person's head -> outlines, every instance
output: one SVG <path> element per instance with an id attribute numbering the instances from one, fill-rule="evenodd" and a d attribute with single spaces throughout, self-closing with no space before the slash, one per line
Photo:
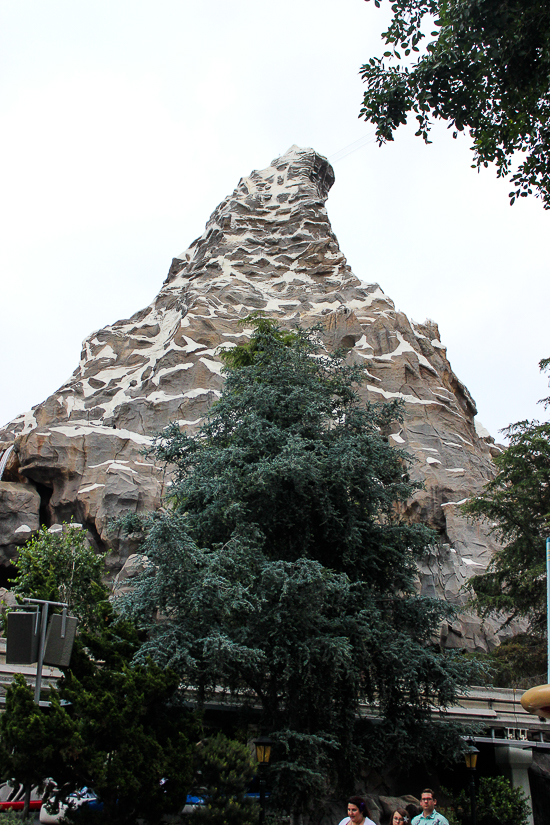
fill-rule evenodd
<path id="1" fill-rule="evenodd" d="M 432 789 L 426 787 L 421 793 L 420 802 L 423 814 L 429 816 L 432 814 L 437 802 L 436 798 Z"/>
<path id="2" fill-rule="evenodd" d="M 389 825 L 408 825 L 410 820 L 407 810 L 404 808 L 398 807 L 394 812 L 391 820 Z"/>
<path id="3" fill-rule="evenodd" d="M 354 796 L 348 799 L 348 807 L 347 812 L 349 818 L 354 825 L 360 825 L 366 817 L 370 818 L 370 813 L 366 801 L 362 797 Z"/>

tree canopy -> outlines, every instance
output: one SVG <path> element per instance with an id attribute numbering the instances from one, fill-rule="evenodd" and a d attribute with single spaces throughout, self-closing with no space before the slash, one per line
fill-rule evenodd
<path id="1" fill-rule="evenodd" d="M 545 209 L 550 208 L 550 9 L 546 0 L 392 0 L 392 20 L 382 36 L 389 49 L 382 58 L 373 57 L 360 69 L 367 86 L 360 115 L 375 124 L 379 144 L 392 140 L 395 130 L 414 113 L 418 126 L 417 134 L 427 142 L 434 119 L 446 120 L 455 133 L 467 129 L 473 141 L 474 165 L 478 167 L 494 163 L 499 177 L 511 175 L 510 202 L 533 193 L 541 198 Z M 379 8 L 382 0 L 373 0 Z"/>
<path id="2" fill-rule="evenodd" d="M 110 592 L 102 580 L 104 572 L 104 556 L 95 552 L 87 543 L 85 531 L 80 529 L 80 525 L 66 524 L 62 532 L 51 534 L 45 526 L 20 549 L 17 560 L 17 575 L 10 588 L 16 595 L 67 603 L 72 614 L 78 616 L 80 628 L 96 625 L 102 616 Z"/>
<path id="3" fill-rule="evenodd" d="M 397 403 L 362 406 L 353 387 L 364 378 L 360 367 L 347 365 L 341 356 L 322 355 L 313 334 L 298 329 L 293 338 L 286 337 L 267 319 L 257 318 L 255 334 L 247 347 L 231 349 L 225 357 L 228 365 L 224 392 L 196 438 L 190 438 L 173 425 L 157 441 L 156 456 L 173 467 L 174 481 L 170 494 L 176 513 L 184 513 L 192 537 L 203 547 L 226 541 L 238 530 L 259 529 L 264 553 L 268 558 L 294 561 L 305 556 L 353 578 L 364 577 L 382 589 L 409 590 L 416 572 L 415 557 L 431 540 L 431 535 L 422 525 L 411 525 L 396 514 L 396 504 L 406 501 L 418 486 L 408 478 L 409 457 L 402 451 L 390 449 L 384 434 L 392 420 L 401 416 Z M 243 367 L 238 364 L 252 353 L 254 357 Z"/>
<path id="4" fill-rule="evenodd" d="M 223 394 L 196 435 L 187 436 L 175 424 L 158 438 L 154 452 L 174 472 L 169 508 L 142 522 L 130 516 L 127 529 L 142 533 L 143 570 L 123 607 L 151 635 L 139 653 L 179 672 L 183 687 L 192 690 L 198 702 L 225 696 L 241 706 L 261 707 L 258 725 L 276 741 L 273 796 L 299 812 L 336 785 L 347 785 L 364 758 L 374 765 L 399 757 L 402 761 L 434 757 L 444 736 L 449 757 L 458 743 L 455 731 L 431 723 L 431 706 L 447 706 L 472 675 L 462 657 L 440 652 L 433 640 L 442 618 L 453 611 L 446 603 L 416 596 L 416 561 L 434 537 L 425 527 L 405 521 L 398 507 L 416 490 L 408 476 L 409 456 L 389 446 L 384 432 L 401 413 L 397 405 L 362 405 L 354 387 L 363 379 L 362 370 L 323 350 L 314 331 L 297 330 L 289 336 L 268 319 L 256 318 L 251 342 L 227 353 Z M 376 736 L 358 714 L 360 702 L 371 702 L 379 714 Z"/>
<path id="5" fill-rule="evenodd" d="M 67 600 L 81 620 L 70 664 L 57 687 L 43 693 L 51 705 L 44 709 L 33 702 L 33 691 L 19 675 L 6 692 L 6 712 L 0 716 L 0 772 L 3 779 L 15 778 L 25 784 L 37 784 L 48 777 L 55 782 L 56 801 L 65 801 L 69 794 L 86 786 L 93 788 L 103 805 L 102 819 L 111 823 L 159 822 L 164 812 L 178 810 L 192 781 L 192 745 L 199 737 L 199 726 L 195 717 L 173 699 L 179 684 L 178 675 L 147 660 L 138 665 L 131 661 L 142 643 L 133 625 L 115 614 L 108 600 L 108 589 L 101 580 L 103 561 L 86 543 L 84 533 L 67 524 L 62 535 L 52 535 L 44 530 L 21 550 L 15 591 L 22 596 Z"/>
<path id="6" fill-rule="evenodd" d="M 494 554 L 486 573 L 470 578 L 469 586 L 473 593 L 475 604 L 482 614 L 500 613 L 506 622 L 516 617 L 529 618 L 532 631 L 546 633 L 546 537 L 550 535 L 550 422 L 522 421 L 511 425 L 504 431 L 509 440 L 509 446 L 495 458 L 497 474 L 486 486 L 481 496 L 474 497 L 463 506 L 464 513 L 472 517 L 485 520 L 504 546 Z M 539 363 L 542 370 L 548 369 L 549 359 L 544 359 Z M 548 406 L 548 398 L 541 401 Z"/>

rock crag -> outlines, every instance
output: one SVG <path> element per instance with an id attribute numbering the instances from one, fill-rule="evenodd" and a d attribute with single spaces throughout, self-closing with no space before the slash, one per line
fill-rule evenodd
<path id="1" fill-rule="evenodd" d="M 411 513 L 436 528 L 442 540 L 419 569 L 422 592 L 460 603 L 460 587 L 472 573 L 484 570 L 495 548 L 482 528 L 465 522 L 457 506 L 474 493 L 493 475 L 492 440 L 476 433 L 474 400 L 452 370 L 435 323 L 415 324 L 398 310 L 377 284 L 365 285 L 352 273 L 332 231 L 324 203 L 335 176 L 327 160 L 311 150 L 294 147 L 264 170 L 251 172 L 211 215 L 202 236 L 172 262 L 166 281 L 150 306 L 85 338 L 78 367 L 68 381 L 50 397 L 0 430 L 0 452 L 15 442 L 0 484 L 0 512 L 7 511 L 0 534 L 0 548 L 5 565 L 40 522 L 51 524 L 72 518 L 86 526 L 91 541 L 100 549 L 109 549 L 108 565 L 115 574 L 133 549 L 121 536 L 109 532 L 109 520 L 124 512 L 142 512 L 160 507 L 165 479 L 163 470 L 142 454 L 154 434 L 173 420 L 191 433 L 198 427 L 224 384 L 217 348 L 237 345 L 251 333 L 240 321 L 260 309 L 286 326 L 323 324 L 326 346 L 349 348 L 349 358 L 367 365 L 367 379 L 361 391 L 366 400 L 402 399 L 406 418 L 390 435 L 391 442 L 405 448 L 416 457 L 414 472 L 426 485 L 411 502 Z M 442 630 L 444 644 L 485 647 L 494 643 L 494 628 L 472 618 Z"/>

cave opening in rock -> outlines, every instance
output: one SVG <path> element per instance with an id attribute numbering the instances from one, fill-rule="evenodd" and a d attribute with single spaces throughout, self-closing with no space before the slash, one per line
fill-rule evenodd
<path id="1" fill-rule="evenodd" d="M 35 482 L 36 489 L 40 496 L 39 520 L 40 526 L 51 527 L 51 518 L 49 504 L 51 497 L 53 493 L 53 489 L 45 485 L 38 482 Z"/>
<path id="2" fill-rule="evenodd" d="M 356 337 L 353 335 L 345 335 L 341 340 L 340 344 L 341 348 L 346 349 L 352 349 L 355 345 L 356 341 Z"/>
<path id="3" fill-rule="evenodd" d="M 10 591 L 13 580 L 17 577 L 18 572 L 17 567 L 13 564 L 10 563 L 6 564 L 0 565 L 0 588 L 4 588 Z"/>

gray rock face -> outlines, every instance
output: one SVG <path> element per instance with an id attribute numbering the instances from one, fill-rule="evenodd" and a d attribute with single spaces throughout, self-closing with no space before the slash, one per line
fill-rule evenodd
<path id="1" fill-rule="evenodd" d="M 147 558 L 141 554 L 131 554 L 126 560 L 123 566 L 114 579 L 112 591 L 115 598 L 121 597 L 132 588 L 132 580 L 145 569 Z"/>
<path id="2" fill-rule="evenodd" d="M 40 526 L 39 513 L 41 500 L 38 491 L 30 484 L 25 484 L 14 482 L 0 482 L 0 544 L 4 557 L 4 561 L 8 563 L 17 556 L 17 548 L 25 543 Z"/>
<path id="3" fill-rule="evenodd" d="M 238 323 L 253 311 L 261 310 L 288 326 L 322 323 L 328 347 L 344 346 L 350 350 L 349 358 L 367 366 L 367 380 L 361 392 L 366 400 L 402 399 L 405 411 L 404 424 L 395 426 L 391 441 L 416 456 L 415 475 L 423 480 L 426 488 L 415 496 L 409 512 L 438 529 L 442 543 L 420 568 L 421 591 L 460 603 L 460 587 L 472 573 L 484 570 L 495 548 L 484 531 L 462 519 L 457 504 L 479 490 L 493 474 L 492 439 L 478 436 L 474 423 L 475 403 L 451 369 L 435 323 L 415 324 L 399 311 L 377 284 L 364 285 L 353 275 L 331 229 L 324 203 L 335 176 L 327 161 L 312 150 L 293 147 L 264 170 L 251 172 L 212 214 L 201 237 L 173 261 L 165 282 L 152 304 L 130 317 L 86 337 L 77 370 L 56 393 L 0 431 L 2 441 L 15 441 L 19 473 L 39 489 L 50 523 L 72 517 L 85 524 L 97 547 L 112 549 L 110 564 L 117 571 L 133 548 L 108 530 L 109 520 L 123 512 L 142 512 L 160 506 L 165 480 L 163 471 L 142 455 L 153 434 L 175 419 L 186 431 L 195 432 L 224 384 L 217 348 L 237 345 L 251 333 Z M 474 630 L 465 623 L 461 644 L 484 646 L 491 642 L 492 627 Z"/>

